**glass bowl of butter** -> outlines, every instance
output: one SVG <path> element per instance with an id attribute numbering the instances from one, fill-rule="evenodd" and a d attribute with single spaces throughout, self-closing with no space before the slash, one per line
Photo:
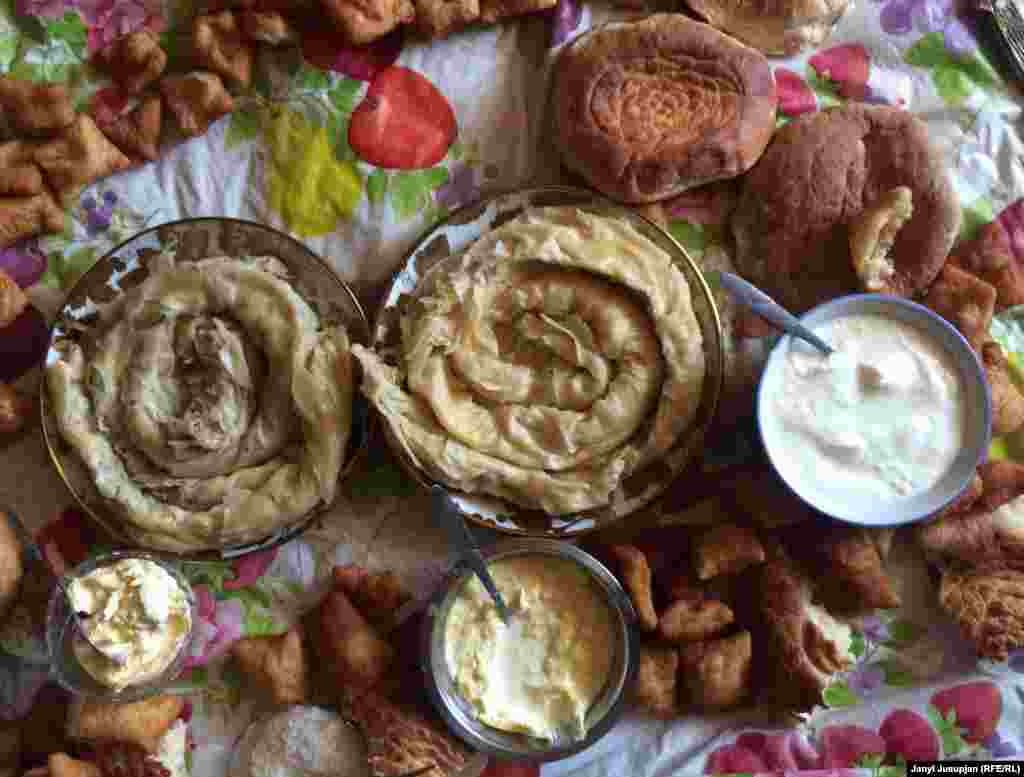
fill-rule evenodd
<path id="1" fill-rule="evenodd" d="M 476 750 L 500 757 L 552 761 L 569 757 L 599 740 L 618 719 L 637 671 L 639 650 L 636 616 L 628 596 L 608 569 L 593 557 L 575 546 L 553 540 L 534 538 L 503 541 L 482 554 L 510 613 L 505 623 L 477 577 L 467 570 L 455 568 L 447 586 L 435 596 L 423 625 L 424 667 L 430 699 L 453 732 Z"/>
<path id="2" fill-rule="evenodd" d="M 849 523 L 872 526 L 896 526 L 923 519 L 947 506 L 969 485 L 991 442 L 991 397 L 985 373 L 973 349 L 953 325 L 922 305 L 889 294 L 856 294 L 819 305 L 799 320 L 832 347 L 830 355 L 790 336 L 783 336 L 770 354 L 758 389 L 757 416 L 761 437 L 769 459 L 784 483 L 804 502 L 824 514 Z"/>
<path id="3" fill-rule="evenodd" d="M 196 615 L 196 601 L 190 585 L 176 565 L 146 553 L 117 551 L 88 558 L 62 578 L 68 595 L 54 588 L 47 611 L 47 639 L 54 679 L 72 693 L 92 700 L 131 701 L 162 692 L 181 674 L 189 652 Z M 73 616 L 72 608 L 80 614 L 79 622 L 90 639 L 84 639 Z"/>

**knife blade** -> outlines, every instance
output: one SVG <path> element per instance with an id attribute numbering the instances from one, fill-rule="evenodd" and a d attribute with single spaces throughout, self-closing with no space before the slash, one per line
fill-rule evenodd
<path id="1" fill-rule="evenodd" d="M 500 617 L 505 624 L 509 624 L 509 612 L 502 596 L 489 572 L 485 561 L 465 521 L 461 511 L 442 486 L 434 485 L 432 489 L 432 504 L 435 517 L 447 532 L 460 560 L 464 561 L 477 576 L 495 603 Z"/>

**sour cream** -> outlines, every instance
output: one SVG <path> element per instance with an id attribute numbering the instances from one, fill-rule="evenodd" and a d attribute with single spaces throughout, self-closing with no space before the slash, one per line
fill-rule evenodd
<path id="1" fill-rule="evenodd" d="M 924 330 L 892 317 L 874 313 L 843 316 L 813 327 L 813 331 L 834 347 L 835 352 L 827 356 L 801 341 L 791 340 L 784 355 L 767 369 L 762 387 L 761 429 L 779 473 L 803 498 L 830 515 L 847 516 L 851 511 L 870 520 L 872 509 L 877 508 L 877 523 L 885 522 L 883 507 L 911 499 L 931 488 L 949 471 L 965 443 L 966 414 L 965 387 L 952 356 Z"/>

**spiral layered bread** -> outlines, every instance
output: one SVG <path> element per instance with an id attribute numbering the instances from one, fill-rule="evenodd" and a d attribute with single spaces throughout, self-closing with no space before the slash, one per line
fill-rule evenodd
<path id="1" fill-rule="evenodd" d="M 712 181 L 738 176 L 753 165 L 767 146 L 775 127 L 777 101 L 772 70 L 765 56 L 711 27 L 678 14 L 658 14 L 637 22 L 604 25 L 580 37 L 562 51 L 555 70 L 552 103 L 557 129 L 557 140 L 565 165 L 606 195 L 631 203 L 654 202 Z"/>
<path id="2" fill-rule="evenodd" d="M 126 533 L 148 547 L 179 551 L 213 548 L 259 540 L 305 516 L 319 504 L 332 502 L 351 430 L 353 381 L 349 339 L 344 327 L 323 327 L 315 311 L 288 282 L 286 268 L 271 256 L 248 259 L 215 258 L 177 264 L 168 255 L 151 264 L 149 277 L 100 312 L 100 321 L 83 344 L 69 343 L 47 367 L 47 381 L 60 433 L 88 468 L 100 493 L 123 522 Z"/>
<path id="3" fill-rule="evenodd" d="M 667 451 L 692 421 L 698 409 L 705 369 L 702 339 L 686 279 L 667 254 L 627 223 L 569 208 L 544 208 L 528 212 L 484 235 L 463 254 L 431 272 L 403 319 L 400 362 L 396 367 L 359 345 L 352 348 L 363 368 L 363 391 L 379 410 L 409 457 L 430 477 L 462 491 L 495 495 L 516 504 L 558 515 L 606 505 L 623 478 Z"/>

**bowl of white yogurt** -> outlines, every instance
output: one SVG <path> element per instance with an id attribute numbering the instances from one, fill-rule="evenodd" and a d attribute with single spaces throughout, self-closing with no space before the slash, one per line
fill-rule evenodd
<path id="1" fill-rule="evenodd" d="M 429 607 L 423 625 L 424 671 L 431 700 L 453 733 L 479 752 L 506 758 L 552 761 L 566 758 L 590 746 L 608 732 L 621 713 L 638 668 L 639 648 L 636 616 L 629 598 L 610 571 L 591 555 L 568 543 L 534 538 L 504 541 L 484 553 L 488 568 L 511 613 L 509 623 L 502 622 L 489 595 L 472 572 L 457 568 Z"/>
<path id="2" fill-rule="evenodd" d="M 971 346 L 953 326 L 925 306 L 891 295 L 861 294 L 843 297 L 814 308 L 799 320 L 835 349 L 829 356 L 793 336 L 783 336 L 770 354 L 758 388 L 757 417 L 763 445 L 776 472 L 796 495 L 820 512 L 844 522 L 873 526 L 897 526 L 926 518 L 950 503 L 969 485 L 991 442 L 991 397 L 985 373 Z"/>
<path id="3" fill-rule="evenodd" d="M 64 576 L 67 598 L 57 587 L 53 590 L 47 611 L 47 641 L 52 663 L 51 672 L 59 684 L 74 694 L 94 700 L 131 701 L 164 691 L 181 674 L 188 655 L 196 616 L 194 592 L 178 567 L 150 554 L 117 551 L 88 558 Z M 72 607 L 83 615 L 81 623 L 89 638 L 87 643 L 72 618 Z"/>

